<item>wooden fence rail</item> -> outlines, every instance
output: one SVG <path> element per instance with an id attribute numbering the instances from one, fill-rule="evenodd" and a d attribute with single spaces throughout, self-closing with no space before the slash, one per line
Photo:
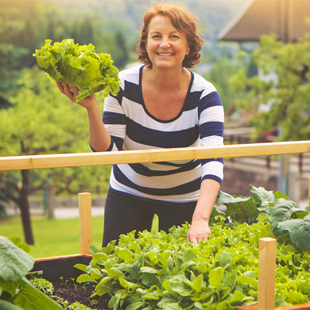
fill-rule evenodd
<path id="1" fill-rule="evenodd" d="M 188 160 L 195 159 L 245 157 L 269 155 L 290 154 L 297 154 L 310 152 L 310 140 L 305 141 L 289 142 L 278 142 L 260 143 L 233 145 L 227 145 L 216 147 L 198 147 L 176 148 L 162 149 L 142 150 L 114 152 L 80 153 L 69 154 L 39 155 L 9 156 L 4 157 L 0 157 L 0 171 L 38 169 L 49 168 L 72 167 L 102 165 L 155 162 L 168 161 Z"/>

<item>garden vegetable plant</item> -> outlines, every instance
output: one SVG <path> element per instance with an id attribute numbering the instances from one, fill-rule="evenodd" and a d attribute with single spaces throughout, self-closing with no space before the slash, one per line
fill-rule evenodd
<path id="1" fill-rule="evenodd" d="M 117 246 L 114 241 L 104 248 L 90 247 L 92 259 L 89 265 L 77 264 L 75 267 L 85 272 L 77 278 L 77 282 L 94 282 L 97 286 L 91 298 L 99 298 L 104 295 L 110 296 L 109 307 L 115 309 L 138 310 L 165 309 L 174 310 L 188 309 L 229 310 L 241 305 L 257 303 L 258 275 L 258 240 L 263 237 L 277 237 L 277 256 L 275 297 L 277 306 L 310 303 L 310 260 L 309 243 L 310 237 L 309 206 L 304 210 L 300 209 L 297 204 L 280 192 L 274 193 L 252 186 L 252 197 L 233 196 L 220 191 L 217 203 L 226 205 L 227 211 L 221 212 L 214 208 L 211 221 L 212 233 L 208 241 L 202 241 L 196 246 L 186 240 L 189 224 L 187 223 L 181 227 L 173 227 L 168 234 L 164 232 L 141 232 L 137 239 L 134 232 L 121 236 Z"/>
<path id="2" fill-rule="evenodd" d="M 27 253 L 30 248 L 27 249 L 25 244 L 21 244 L 22 249 L 16 245 L 10 240 L 0 235 L 0 310 L 36 310 L 47 309 L 54 310 L 63 309 L 60 305 L 51 299 L 46 295 L 32 285 L 26 277 L 27 273 L 32 269 L 35 259 Z M 15 238 L 17 244 L 22 242 Z"/>
<path id="3" fill-rule="evenodd" d="M 77 98 L 77 102 L 94 93 L 101 92 L 105 98 L 108 94 L 116 95 L 119 89 L 120 81 L 118 77 L 119 70 L 113 65 L 113 61 L 110 54 L 104 53 L 96 53 L 95 48 L 92 44 L 84 45 L 75 44 L 73 39 L 65 39 L 61 42 L 56 42 L 52 45 L 52 41 L 48 39 L 40 49 L 36 49 L 34 54 L 38 64 L 48 75 L 52 80 L 56 80 L 68 84 L 71 88 L 75 86 L 79 91 Z"/>

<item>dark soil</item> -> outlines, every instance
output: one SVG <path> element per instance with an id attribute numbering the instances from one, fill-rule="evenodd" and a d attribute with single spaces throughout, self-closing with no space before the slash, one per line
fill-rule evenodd
<path id="1" fill-rule="evenodd" d="M 92 309 L 103 310 L 110 310 L 107 305 L 109 300 L 106 296 L 102 296 L 100 299 L 90 298 L 95 289 L 95 285 L 90 283 L 82 283 L 84 284 L 77 283 L 72 279 L 67 280 L 62 280 L 52 281 L 54 288 L 54 295 L 53 299 L 61 304 L 60 297 L 63 301 L 67 301 L 69 305 L 73 304 L 73 303 L 77 302 L 88 307 Z"/>

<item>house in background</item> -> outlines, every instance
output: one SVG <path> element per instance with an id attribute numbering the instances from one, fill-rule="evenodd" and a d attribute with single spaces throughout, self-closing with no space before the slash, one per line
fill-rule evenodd
<path id="1" fill-rule="evenodd" d="M 306 18 L 310 18 L 310 0 L 249 0 L 240 12 L 218 35 L 218 39 L 222 41 L 249 42 L 254 42 L 259 41 L 260 35 L 274 33 L 278 39 L 284 42 L 294 42 L 299 38 L 303 37 L 305 33 L 310 32 L 310 26 L 306 22 Z"/>
<path id="2" fill-rule="evenodd" d="M 220 41 L 233 42 L 238 42 L 244 50 L 251 51 L 256 47 L 262 35 L 267 34 L 275 34 L 278 39 L 286 43 L 292 43 L 303 37 L 306 33 L 310 33 L 310 0 L 249 0 L 236 17 L 219 33 L 218 38 Z M 301 187 L 299 175 L 290 175 L 289 160 L 288 155 L 281 155 L 279 162 L 279 182 L 278 187 L 281 192 L 288 194 L 293 198 L 301 196 L 299 192 Z M 261 79 L 270 80 L 270 79 L 277 80 L 276 74 L 264 75 L 259 69 L 258 75 Z M 268 109 L 268 103 L 262 103 L 262 109 Z M 309 22 L 305 22 L 308 18 Z"/>

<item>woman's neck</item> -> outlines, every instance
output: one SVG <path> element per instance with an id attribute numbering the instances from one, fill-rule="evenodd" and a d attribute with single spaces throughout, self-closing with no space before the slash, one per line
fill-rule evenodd
<path id="1" fill-rule="evenodd" d="M 146 68 L 145 73 L 146 73 L 146 77 L 149 83 L 151 83 L 154 87 L 163 91 L 166 89 L 173 90 L 179 89 L 183 87 L 184 83 L 188 84 L 188 79 L 190 75 L 188 71 L 186 69 L 182 68 L 181 68 L 177 70 L 159 70 L 155 68 Z"/>

